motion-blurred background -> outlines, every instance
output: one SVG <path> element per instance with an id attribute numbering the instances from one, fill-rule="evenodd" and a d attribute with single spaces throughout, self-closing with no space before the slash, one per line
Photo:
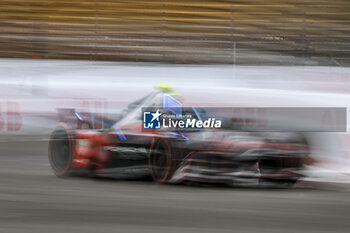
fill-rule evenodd
<path id="1" fill-rule="evenodd" d="M 24 0 L 1 0 L 0 5 L 0 57 L 25 58 L 102 60 L 115 61 L 148 61 L 178 63 L 262 64 L 269 65 L 319 65 L 348 66 L 350 62 L 349 18 L 350 4 L 348 0 L 295 0 L 181 0 L 129 0 L 123 1 L 99 0 Z"/>

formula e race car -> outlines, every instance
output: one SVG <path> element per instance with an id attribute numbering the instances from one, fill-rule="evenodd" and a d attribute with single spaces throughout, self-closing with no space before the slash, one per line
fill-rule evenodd
<path id="1" fill-rule="evenodd" d="M 244 131 L 231 128 L 206 128 L 202 127 L 178 128 L 163 128 L 156 126 L 145 131 L 142 117 L 144 108 L 151 107 L 161 108 L 166 111 L 172 108 L 181 109 L 181 100 L 168 88 L 162 88 L 143 98 L 130 104 L 122 113 L 118 120 L 99 119 L 100 126 L 97 130 L 83 113 L 78 113 L 73 110 L 64 112 L 64 115 L 73 115 L 63 119 L 51 134 L 49 145 L 49 159 L 53 172 L 59 177 L 68 176 L 84 170 L 91 176 L 108 177 L 123 179 L 138 179 L 150 177 L 158 183 L 210 183 L 230 185 L 235 184 L 249 184 L 290 185 L 296 182 L 302 175 L 300 171 L 308 154 L 308 146 L 303 136 L 297 133 L 259 132 Z M 190 108 L 186 114 L 190 113 L 195 119 L 201 119 L 202 110 Z"/>

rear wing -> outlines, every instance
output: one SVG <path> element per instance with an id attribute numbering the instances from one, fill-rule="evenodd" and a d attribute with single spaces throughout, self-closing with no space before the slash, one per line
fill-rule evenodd
<path id="1" fill-rule="evenodd" d="M 58 108 L 57 111 L 59 121 L 68 124 L 73 128 L 78 129 L 108 129 L 112 127 L 114 125 L 115 121 L 107 118 L 95 113 L 85 112 L 78 112 L 73 108 Z"/>

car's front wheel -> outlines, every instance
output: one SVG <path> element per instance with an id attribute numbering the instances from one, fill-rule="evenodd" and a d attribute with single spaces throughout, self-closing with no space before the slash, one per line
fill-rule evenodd
<path id="1" fill-rule="evenodd" d="M 151 175 L 154 181 L 158 182 L 159 183 L 166 183 L 170 178 L 173 172 L 172 155 L 172 150 L 170 142 L 167 140 L 157 140 L 152 147 L 151 152 L 149 156 L 149 166 Z"/>

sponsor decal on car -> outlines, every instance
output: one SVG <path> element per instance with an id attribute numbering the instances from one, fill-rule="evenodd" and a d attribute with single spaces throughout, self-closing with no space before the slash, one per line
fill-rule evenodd
<path id="1" fill-rule="evenodd" d="M 146 153 L 148 152 L 146 148 L 142 147 L 133 147 L 117 146 L 106 146 L 105 145 L 104 150 L 115 152 L 128 153 Z"/>

